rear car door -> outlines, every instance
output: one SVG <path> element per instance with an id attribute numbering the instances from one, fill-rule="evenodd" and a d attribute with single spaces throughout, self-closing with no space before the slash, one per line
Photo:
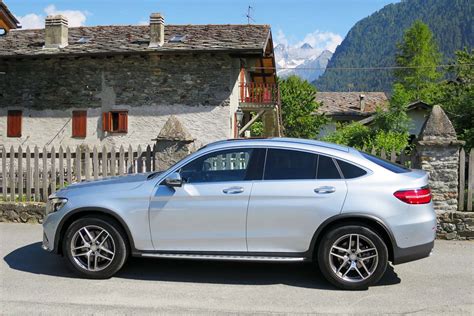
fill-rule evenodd
<path id="1" fill-rule="evenodd" d="M 248 203 L 253 179 L 262 175 L 255 175 L 255 170 L 258 158 L 263 165 L 263 159 L 259 157 L 259 149 L 237 148 L 228 150 L 222 150 L 206 154 L 197 158 L 178 170 L 184 182 L 181 187 L 169 187 L 163 184 L 159 185 L 151 201 L 150 208 L 150 227 L 154 246 L 156 250 L 167 251 L 230 251 L 240 252 L 247 251 L 246 238 L 246 220 Z"/>
<path id="2" fill-rule="evenodd" d="M 289 252 L 300 253 L 308 250 L 314 233 L 320 224 L 330 217 L 340 213 L 347 193 L 346 183 L 342 178 L 333 158 L 315 153 L 290 149 L 271 149 L 267 149 L 263 180 L 254 182 L 248 210 L 247 227 L 247 242 L 249 252 Z"/>

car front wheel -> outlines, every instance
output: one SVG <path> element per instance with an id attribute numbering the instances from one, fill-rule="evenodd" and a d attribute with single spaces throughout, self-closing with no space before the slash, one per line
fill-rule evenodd
<path id="1" fill-rule="evenodd" d="M 371 285 L 377 283 L 384 274 L 388 264 L 388 251 L 386 246 L 381 237 L 369 228 L 363 226 L 349 225 L 335 228 L 326 234 L 323 239 L 318 250 L 318 263 L 321 271 L 327 280 L 340 289 L 353 290 L 367 289 Z"/>
<path id="2" fill-rule="evenodd" d="M 63 251 L 70 266 L 82 276 L 97 279 L 109 278 L 119 270 L 123 265 L 127 257 L 127 247 L 125 242 L 125 238 L 120 228 L 115 223 L 102 218 L 86 217 L 77 220 L 70 225 L 66 231 L 63 241 Z"/>

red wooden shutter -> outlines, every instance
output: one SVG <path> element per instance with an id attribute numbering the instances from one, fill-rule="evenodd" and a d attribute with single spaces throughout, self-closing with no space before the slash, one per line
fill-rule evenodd
<path id="1" fill-rule="evenodd" d="M 21 137 L 22 133 L 22 111 L 18 110 L 10 110 L 9 112 L 8 110 L 7 125 L 7 137 Z"/>
<path id="2" fill-rule="evenodd" d="M 87 111 L 73 111 L 72 124 L 72 137 L 86 137 L 87 133 Z"/>
<path id="3" fill-rule="evenodd" d="M 110 132 L 112 129 L 112 124 L 111 120 L 112 116 L 110 112 L 103 112 L 102 115 L 102 128 L 104 132 Z"/>
<path id="4" fill-rule="evenodd" d="M 125 133 L 129 132 L 128 131 L 128 112 L 124 111 L 118 113 L 118 132 Z"/>

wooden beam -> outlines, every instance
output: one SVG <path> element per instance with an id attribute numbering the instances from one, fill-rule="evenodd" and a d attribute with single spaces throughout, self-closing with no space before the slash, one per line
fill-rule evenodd
<path id="1" fill-rule="evenodd" d="M 238 135 L 242 135 L 250 126 L 262 116 L 265 112 L 265 110 L 261 110 L 243 127 L 239 130 Z"/>

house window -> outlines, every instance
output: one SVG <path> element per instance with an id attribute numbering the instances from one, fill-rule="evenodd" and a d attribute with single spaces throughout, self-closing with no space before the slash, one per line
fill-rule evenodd
<path id="1" fill-rule="evenodd" d="M 128 111 L 112 111 L 103 113 L 102 122 L 103 130 L 104 132 L 121 133 L 128 133 Z"/>
<path id="2" fill-rule="evenodd" d="M 73 111 L 72 114 L 72 137 L 75 137 L 82 138 L 86 137 L 87 131 L 87 111 Z"/>
<path id="3" fill-rule="evenodd" d="M 22 135 L 22 111 L 18 110 L 9 110 L 7 116 L 7 137 L 21 137 Z"/>

